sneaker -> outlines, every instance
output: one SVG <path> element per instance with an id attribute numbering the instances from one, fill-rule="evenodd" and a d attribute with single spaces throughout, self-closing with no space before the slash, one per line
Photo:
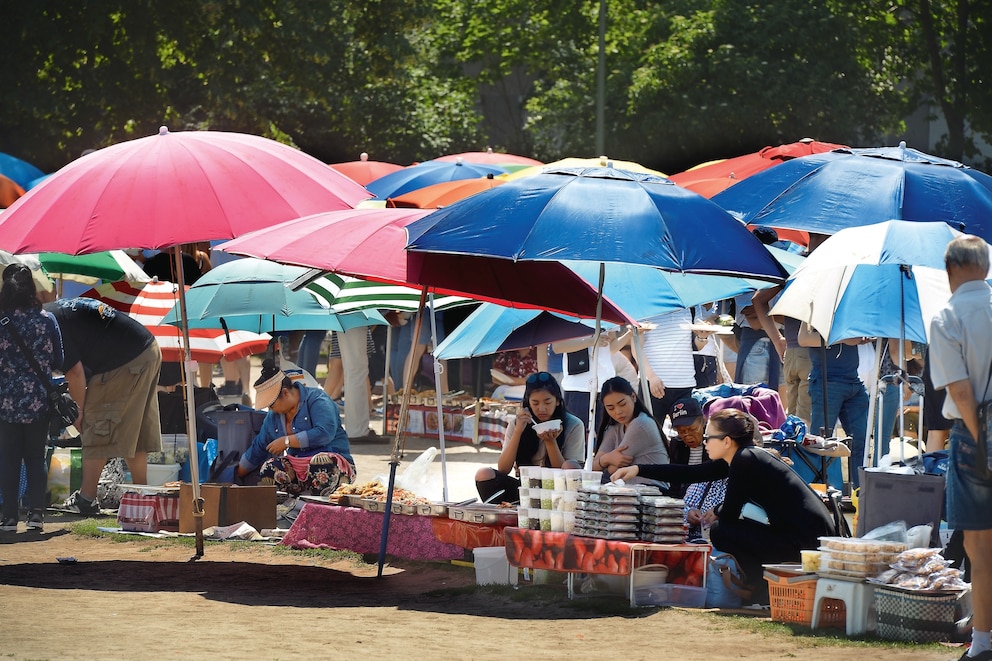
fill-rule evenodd
<path id="1" fill-rule="evenodd" d="M 42 512 L 38 511 L 33 511 L 29 516 L 26 526 L 28 530 L 35 530 L 42 531 L 43 529 L 44 518 Z"/>
<path id="2" fill-rule="evenodd" d="M 4 517 L 0 523 L 0 531 L 11 532 L 17 532 L 18 520 L 16 517 Z"/>
<path id="3" fill-rule="evenodd" d="M 61 505 L 56 506 L 56 509 L 66 512 L 75 513 L 86 516 L 93 516 L 99 514 L 99 504 L 95 501 L 89 501 L 82 496 L 78 490 L 72 493 Z"/>

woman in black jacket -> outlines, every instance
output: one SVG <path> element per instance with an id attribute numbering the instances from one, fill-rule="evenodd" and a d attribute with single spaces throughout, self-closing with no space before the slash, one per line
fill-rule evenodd
<path id="1" fill-rule="evenodd" d="M 733 555 L 741 565 L 752 587 L 763 593 L 762 564 L 800 561 L 800 550 L 818 548 L 818 537 L 836 535 L 833 518 L 819 496 L 786 464 L 768 452 L 754 446 L 754 419 L 737 409 L 724 409 L 709 418 L 703 438 L 710 461 L 693 466 L 671 464 L 631 466 L 614 472 L 613 479 L 627 479 L 639 475 L 662 481 L 689 483 L 728 478 L 724 503 L 707 514 L 704 523 L 711 524 L 710 539 L 716 549 Z"/>

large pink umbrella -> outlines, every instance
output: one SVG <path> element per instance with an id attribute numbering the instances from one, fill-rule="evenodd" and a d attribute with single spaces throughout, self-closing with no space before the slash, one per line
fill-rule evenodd
<path id="1" fill-rule="evenodd" d="M 77 254 L 124 248 L 160 249 L 182 243 L 230 238 L 283 221 L 319 212 L 346 209 L 371 196 L 364 188 L 305 153 L 263 137 L 234 133 L 206 131 L 169 132 L 164 126 L 158 135 L 132 140 L 101 149 L 71 162 L 15 202 L 0 218 L 0 247 L 14 253 L 50 251 Z"/>
<path id="2" fill-rule="evenodd" d="M 515 307 L 535 308 L 587 317 L 595 317 L 597 293 L 595 287 L 558 262 L 496 260 L 473 256 L 406 252 L 406 225 L 429 214 L 429 209 L 358 209 L 324 213 L 297 219 L 241 236 L 217 247 L 227 252 L 330 271 L 377 281 L 418 286 L 428 281 L 436 293 L 462 295 Z M 603 302 L 604 318 L 615 323 L 631 323 L 630 318 L 607 299 Z"/>
<path id="3" fill-rule="evenodd" d="M 182 278 L 178 244 L 229 238 L 307 214 L 349 208 L 370 196 L 364 188 L 314 158 L 292 148 L 258 136 L 212 131 L 170 132 L 163 126 L 157 135 L 133 140 L 101 149 L 68 164 L 18 200 L 0 216 L 0 248 L 13 252 L 57 252 L 76 254 L 123 248 L 162 249 L 173 245 Z M 187 378 L 188 437 L 192 456 L 196 457 L 196 428 L 192 378 Z M 179 290 L 186 369 L 193 372 L 183 290 Z M 191 463 L 195 515 L 202 513 L 196 462 Z M 203 555 L 202 529 L 197 525 L 197 558 Z"/>

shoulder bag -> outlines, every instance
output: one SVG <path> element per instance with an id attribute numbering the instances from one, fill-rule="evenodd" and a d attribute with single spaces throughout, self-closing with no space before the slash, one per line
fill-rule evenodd
<path id="1" fill-rule="evenodd" d="M 51 375 L 44 371 L 24 341 L 19 332 L 11 322 L 10 317 L 5 316 L 0 321 L 0 326 L 6 328 L 11 337 L 19 347 L 32 368 L 41 380 L 48 394 L 49 410 L 49 436 L 58 436 L 64 428 L 74 424 L 79 414 L 79 407 L 68 392 L 68 384 L 63 382 L 56 386 L 52 384 Z"/>

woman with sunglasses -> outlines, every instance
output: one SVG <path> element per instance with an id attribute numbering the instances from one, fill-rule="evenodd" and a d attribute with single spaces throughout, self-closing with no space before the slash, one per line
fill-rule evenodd
<path id="1" fill-rule="evenodd" d="M 622 377 L 612 377 L 605 382 L 600 393 L 600 401 L 606 413 L 598 429 L 599 447 L 593 459 L 593 470 L 604 471 L 611 476 L 617 469 L 635 464 L 669 464 L 669 451 L 657 421 L 647 410 L 628 381 Z M 655 483 L 655 481 L 641 476 L 631 479 L 632 483 Z"/>
<path id="2" fill-rule="evenodd" d="M 541 371 L 527 377 L 521 406 L 514 418 L 510 420 L 505 433 L 502 450 L 496 468 L 482 468 L 476 472 L 476 486 L 481 499 L 485 501 L 502 490 L 500 501 L 514 502 L 519 500 L 520 479 L 510 475 L 517 467 L 534 465 L 557 468 L 581 468 L 585 450 L 584 427 L 579 419 L 566 412 L 560 386 L 550 373 Z M 552 420 L 561 420 L 561 427 L 538 434 L 533 425 Z"/>
<path id="3" fill-rule="evenodd" d="M 704 515 L 703 523 L 711 526 L 710 539 L 716 549 L 733 555 L 741 565 L 756 593 L 766 595 L 767 587 L 762 579 L 762 563 L 800 562 L 800 550 L 818 548 L 818 537 L 836 535 L 833 518 L 818 495 L 784 462 L 754 444 L 755 420 L 738 409 L 725 409 L 715 413 L 708 419 L 703 440 L 711 461 L 692 466 L 670 464 L 656 465 L 633 465 L 618 469 L 612 476 L 613 480 L 628 480 L 638 475 L 671 482 L 690 483 L 728 478 L 724 503 Z"/>

